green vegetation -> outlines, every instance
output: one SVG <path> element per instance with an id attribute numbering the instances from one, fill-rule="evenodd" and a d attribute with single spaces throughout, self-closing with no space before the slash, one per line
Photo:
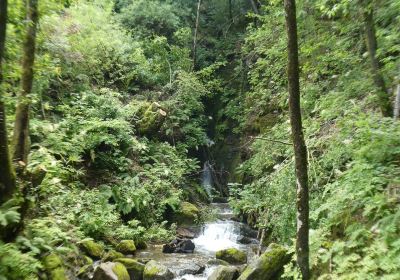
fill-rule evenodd
<path id="1" fill-rule="evenodd" d="M 128 280 L 124 265 L 130 274 L 150 275 L 162 271 L 167 279 L 172 277 L 170 271 L 154 262 L 146 265 L 124 257 L 153 243 L 171 241 L 178 226 L 200 223 L 213 214 L 207 205 L 213 197 L 223 199 L 226 195 L 237 216 L 262 233 L 264 246 L 273 242 L 283 245 L 264 253 L 278 252 L 277 267 L 286 262 L 287 255 L 293 256 L 284 271 L 284 279 L 302 279 L 296 260 L 296 187 L 295 156 L 291 138 L 287 71 L 288 59 L 284 5 L 279 1 L 249 0 L 202 0 L 162 0 L 0 0 L 0 280 L 41 279 L 67 279 L 72 275 L 86 275 L 93 260 L 121 261 L 111 268 Z M 299 49 L 301 109 L 308 164 L 310 263 L 311 279 L 397 279 L 400 272 L 400 124 L 398 119 L 400 104 L 400 1 L 297 0 L 296 5 Z M 199 184 L 202 164 L 207 161 L 211 164 L 214 187 L 211 198 Z"/>

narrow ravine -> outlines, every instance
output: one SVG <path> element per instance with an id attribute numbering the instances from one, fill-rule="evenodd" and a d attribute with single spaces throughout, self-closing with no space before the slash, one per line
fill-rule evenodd
<path id="1" fill-rule="evenodd" d="M 216 221 L 210 222 L 203 225 L 197 237 L 192 240 L 197 245 L 193 254 L 166 254 L 162 253 L 162 246 L 158 245 L 152 245 L 149 248 L 138 253 L 138 258 L 150 258 L 164 265 L 177 275 L 176 280 L 190 280 L 194 279 L 199 280 L 207 279 L 216 267 L 212 262 L 215 258 L 216 251 L 229 248 L 235 248 L 247 251 L 249 261 L 254 256 L 258 246 L 257 244 L 251 244 L 245 245 L 239 243 L 239 239 L 248 232 L 245 224 L 238 222 L 232 220 L 233 214 L 227 203 L 214 203 L 210 206 L 216 209 L 218 218 Z M 189 269 L 196 265 L 205 268 L 204 272 L 198 275 L 186 274 L 185 270 Z"/>

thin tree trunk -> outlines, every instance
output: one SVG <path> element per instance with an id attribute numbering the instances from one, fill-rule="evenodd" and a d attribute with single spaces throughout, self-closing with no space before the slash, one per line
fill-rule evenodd
<path id="1" fill-rule="evenodd" d="M 232 0 L 229 0 L 229 17 L 231 22 L 233 22 L 233 18 L 232 5 Z"/>
<path id="2" fill-rule="evenodd" d="M 1 91 L 0 100 L 0 204 L 10 198 L 15 191 L 16 185 L 16 181 L 15 174 L 12 163 L 10 157 L 8 143 L 8 139 L 6 123 L 6 119 L 5 106 L 3 100 L 3 94 Z M 0 85 L 3 79 L 2 67 L 2 63 L 4 55 L 6 35 L 7 11 L 7 0 L 0 0 Z"/>
<path id="3" fill-rule="evenodd" d="M 287 45 L 288 49 L 288 66 L 287 70 L 288 80 L 289 99 L 290 119 L 295 158 L 295 164 L 297 188 L 296 207 L 297 205 L 297 225 L 296 248 L 297 262 L 301 272 L 303 280 L 307 280 L 310 278 L 309 263 L 309 203 L 308 180 L 308 172 L 307 149 L 305 142 L 303 133 L 300 100 L 299 68 L 298 53 L 297 27 L 296 14 L 296 7 L 295 0 L 285 0 L 284 4 L 286 15 L 286 21 L 288 41 Z"/>
<path id="4" fill-rule="evenodd" d="M 380 106 L 383 116 L 388 117 L 392 115 L 392 107 L 391 102 L 383 76 L 381 72 L 382 67 L 379 61 L 376 56 L 377 48 L 378 48 L 375 30 L 375 27 L 373 13 L 372 9 L 365 12 L 364 15 L 365 32 L 366 38 L 366 43 L 370 60 L 372 73 L 375 84 L 378 90 L 378 95 Z"/>
<path id="5" fill-rule="evenodd" d="M 30 100 L 29 96 L 32 92 L 33 76 L 33 70 L 35 54 L 36 33 L 38 21 L 38 0 L 29 0 L 28 4 L 27 17 L 28 26 L 25 40 L 23 50 L 22 74 L 21 83 L 22 89 L 18 99 L 18 104 L 16 110 L 16 118 L 14 127 L 13 142 L 13 160 L 16 162 L 23 162 L 26 166 L 28 159 L 28 155 L 30 147 L 29 132 L 29 122 Z"/>
<path id="6" fill-rule="evenodd" d="M 394 107 L 394 119 L 399 119 L 400 115 L 400 84 L 397 85 L 397 86 L 395 102 Z"/>
<path id="7" fill-rule="evenodd" d="M 250 3 L 255 14 L 259 14 L 259 10 L 256 3 L 255 4 L 254 0 L 249 0 Z"/>
<path id="8" fill-rule="evenodd" d="M 197 13 L 195 27 L 194 35 L 193 48 L 193 67 L 195 70 L 197 63 L 197 41 L 199 24 L 200 12 L 201 4 L 201 0 L 198 0 Z"/>

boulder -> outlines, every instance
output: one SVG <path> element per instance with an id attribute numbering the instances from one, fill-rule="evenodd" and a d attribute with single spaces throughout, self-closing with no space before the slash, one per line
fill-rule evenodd
<path id="1" fill-rule="evenodd" d="M 144 273 L 145 264 L 141 263 L 138 261 L 134 259 L 126 258 L 118 258 L 120 259 L 116 259 L 116 262 L 122 263 L 126 268 L 131 278 L 131 279 L 138 280 L 142 280 L 143 278 L 143 271 Z"/>
<path id="2" fill-rule="evenodd" d="M 214 266 L 218 265 L 216 266 L 222 265 L 227 266 L 231 265 L 229 263 L 223 260 L 217 259 L 212 259 L 208 261 L 207 264 L 210 265 Z"/>
<path id="3" fill-rule="evenodd" d="M 163 253 L 193 253 L 194 249 L 195 249 L 195 245 L 191 240 L 187 239 L 176 239 L 171 242 L 167 244 L 163 245 Z"/>
<path id="4" fill-rule="evenodd" d="M 283 270 L 284 265 L 290 261 L 290 255 L 287 250 L 287 249 L 280 245 L 275 244 L 271 244 L 267 249 L 260 257 L 250 264 L 247 267 L 243 272 L 238 279 L 241 280 L 267 280 L 278 279 Z"/>
<path id="5" fill-rule="evenodd" d="M 179 227 L 176 231 L 178 237 L 184 239 L 193 239 L 195 237 L 195 233 L 192 231 L 186 228 Z"/>
<path id="6" fill-rule="evenodd" d="M 174 274 L 166 267 L 164 265 L 158 264 L 154 261 L 151 261 L 146 264 L 143 275 L 143 280 L 170 280 L 174 279 Z"/>
<path id="7" fill-rule="evenodd" d="M 91 257 L 95 258 L 96 259 L 100 259 L 102 256 L 104 252 L 104 248 L 102 245 L 91 240 L 86 240 L 82 242 L 81 243 L 81 247 L 83 251 Z"/>
<path id="8" fill-rule="evenodd" d="M 243 264 L 247 262 L 247 256 L 246 252 L 238 250 L 239 249 L 233 248 L 228 248 L 230 249 L 221 250 L 216 252 L 216 258 L 219 259 L 223 260 L 231 264 Z"/>
<path id="9" fill-rule="evenodd" d="M 68 280 L 68 277 L 66 276 L 66 272 L 63 266 L 63 262 L 61 258 L 57 255 L 53 253 L 44 258 L 43 261 L 44 267 L 47 273 L 48 277 L 49 280 Z"/>
<path id="10" fill-rule="evenodd" d="M 147 248 L 148 248 L 148 244 L 144 241 L 142 240 L 138 240 L 140 241 L 137 241 L 135 245 L 136 245 L 136 249 L 139 250 L 143 250 Z"/>
<path id="11" fill-rule="evenodd" d="M 102 260 L 104 262 L 110 261 L 114 261 L 116 259 L 120 258 L 124 258 L 124 255 L 121 253 L 114 250 L 111 250 L 105 254 Z"/>
<path id="12" fill-rule="evenodd" d="M 199 216 L 199 209 L 194 205 L 188 202 L 182 202 L 180 206 L 179 210 L 176 211 L 173 216 L 173 221 L 179 224 L 180 225 L 189 225 L 193 224 L 198 220 Z"/>
<path id="13" fill-rule="evenodd" d="M 136 248 L 135 244 L 133 240 L 123 240 L 117 245 L 116 250 L 117 251 L 123 254 L 134 254 L 136 250 Z"/>
<path id="14" fill-rule="evenodd" d="M 221 265 L 216 268 L 208 278 L 208 280 L 234 280 L 238 278 L 239 274 L 238 270 L 236 267 L 232 266 L 223 266 Z"/>
<path id="15" fill-rule="evenodd" d="M 196 263 L 191 263 L 186 267 L 180 270 L 179 269 L 178 275 L 181 276 L 189 274 L 191 275 L 195 275 L 203 273 L 204 269 L 205 271 L 205 267 L 204 265 L 194 264 Z"/>
<path id="16" fill-rule="evenodd" d="M 93 280 L 130 280 L 130 277 L 127 270 L 123 264 L 119 263 L 109 262 L 104 262 L 106 263 L 102 263 L 96 268 L 93 276 Z"/>
<path id="17" fill-rule="evenodd" d="M 251 238 L 241 235 L 240 235 L 237 240 L 238 243 L 243 244 L 259 244 L 259 241 L 256 239 Z"/>

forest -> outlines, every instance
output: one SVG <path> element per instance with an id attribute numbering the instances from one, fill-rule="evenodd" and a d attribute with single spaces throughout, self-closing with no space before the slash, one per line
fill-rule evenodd
<path id="1" fill-rule="evenodd" d="M 272 280 L 276 279 L 331 280 L 400 279 L 400 0 L 30 0 L 0 0 L 0 280 Z"/>

